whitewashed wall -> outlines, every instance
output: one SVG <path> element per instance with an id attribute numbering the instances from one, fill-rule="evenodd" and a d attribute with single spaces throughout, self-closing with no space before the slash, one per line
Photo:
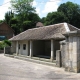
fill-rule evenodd
<path id="1" fill-rule="evenodd" d="M 11 53 L 16 53 L 16 43 L 17 42 L 13 41 L 11 43 Z"/>
<path id="2" fill-rule="evenodd" d="M 23 55 L 28 55 L 28 41 L 17 41 L 16 44 L 16 53 Z M 26 44 L 26 50 L 23 50 L 23 44 Z M 19 43 L 20 45 L 20 50 L 19 47 Z"/>

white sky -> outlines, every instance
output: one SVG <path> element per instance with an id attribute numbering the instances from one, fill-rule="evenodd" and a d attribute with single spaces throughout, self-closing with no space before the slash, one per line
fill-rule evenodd
<path id="1" fill-rule="evenodd" d="M 74 2 L 74 0 L 34 0 L 33 5 L 34 7 L 36 7 L 36 11 L 37 13 L 42 18 L 42 17 L 45 17 L 47 15 L 47 13 L 49 13 L 49 12 L 54 12 L 54 11 L 57 11 L 58 6 L 63 2 L 71 1 Z M 10 7 L 10 2 L 9 2 L 10 0 L 0 0 L 0 5 L 2 5 L 2 6 L 0 6 L 0 21 L 1 19 L 4 19 L 4 16 L 6 12 L 10 10 L 9 8 Z M 75 0 L 75 2 L 79 3 L 80 2 L 80 0 Z M 7 1 L 8 3 L 6 3 Z M 4 4 L 3 6 L 2 4 Z M 2 3 L 1 2 L 2 2 Z M 5 3 L 6 3 L 6 4 Z"/>
<path id="2" fill-rule="evenodd" d="M 10 1 L 11 0 L 4 0 L 3 4 L 5 5 L 1 6 L 0 7 L 0 20 L 5 18 L 4 17 L 4 16 L 7 11 L 9 11 L 8 7 L 10 7 L 10 3 L 6 3 Z M 7 4 L 4 4 L 5 3 Z"/>
<path id="3" fill-rule="evenodd" d="M 35 0 L 33 4 L 36 8 L 36 11 L 39 15 L 41 17 L 45 16 L 44 17 L 48 14 L 46 13 L 57 11 L 57 9 L 59 5 L 59 3 L 63 0 L 48 0 L 48 1 L 40 3 L 36 2 Z"/>
<path id="4" fill-rule="evenodd" d="M 36 7 L 36 12 L 39 14 L 40 17 L 42 17 L 47 15 L 47 13 L 52 12 L 52 11 L 57 11 L 57 8 L 58 8 L 58 3 L 60 3 L 60 0 L 44 0 L 44 1 L 41 1 L 41 0 L 34 0 L 33 5 L 34 7 Z M 4 16 L 7 11 L 11 10 L 9 8 L 10 7 L 10 2 L 9 2 L 10 0 L 5 0 L 3 2 L 4 5 L 3 6 L 0 6 L 0 21 L 1 19 L 4 19 Z M 38 1 L 40 1 L 39 3 Z M 7 4 L 6 2 L 8 2 Z M 45 3 L 44 2 L 45 1 Z M 6 3 L 6 4 L 5 3 Z"/>

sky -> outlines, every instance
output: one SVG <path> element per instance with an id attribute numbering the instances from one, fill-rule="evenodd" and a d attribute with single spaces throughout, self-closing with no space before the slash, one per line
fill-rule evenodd
<path id="1" fill-rule="evenodd" d="M 42 17 L 46 17 L 46 16 L 49 12 L 53 12 L 57 11 L 57 9 L 60 5 L 60 4 L 68 2 L 68 1 L 79 4 L 80 6 L 80 0 L 33 0 L 35 1 L 31 4 L 36 8 L 36 12 L 42 19 Z M 0 20 L 3 20 L 4 18 L 5 13 L 11 9 L 8 7 L 12 6 L 10 4 L 10 0 L 0 0 Z"/>

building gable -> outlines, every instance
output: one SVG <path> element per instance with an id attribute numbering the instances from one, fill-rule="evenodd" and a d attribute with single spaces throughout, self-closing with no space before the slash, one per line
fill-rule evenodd
<path id="1" fill-rule="evenodd" d="M 10 38 L 13 37 L 14 33 L 13 29 L 6 23 L 4 22 L 0 24 L 0 36 L 5 36 L 7 40 L 8 39 Z"/>

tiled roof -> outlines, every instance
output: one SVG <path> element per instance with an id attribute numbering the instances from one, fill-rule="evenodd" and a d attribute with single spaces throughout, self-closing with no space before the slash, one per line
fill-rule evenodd
<path id="1" fill-rule="evenodd" d="M 46 26 L 41 27 L 37 28 L 29 29 L 17 35 L 10 39 L 11 41 L 18 40 L 40 40 L 53 39 L 62 39 L 66 38 L 62 35 L 67 32 L 66 27 L 64 24 L 65 23 L 60 23 L 58 24 L 57 24 Z M 70 25 L 71 29 L 75 28 L 74 27 Z M 69 26 L 66 22 L 68 29 L 69 27 Z M 76 28 L 73 30 L 78 30 Z"/>

